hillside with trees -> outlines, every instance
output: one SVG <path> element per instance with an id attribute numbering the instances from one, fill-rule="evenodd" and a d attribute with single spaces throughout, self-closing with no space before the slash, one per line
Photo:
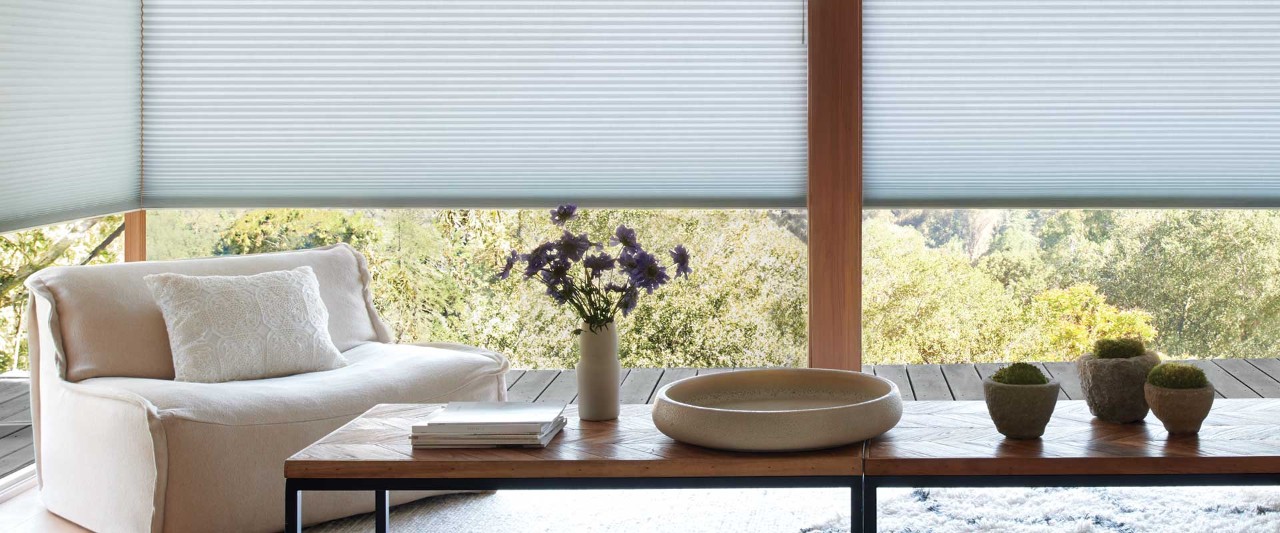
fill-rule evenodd
<path id="1" fill-rule="evenodd" d="M 1100 336 L 1138 336 L 1173 358 L 1272 357 L 1280 333 L 1280 212 L 1255 210 L 876 210 L 864 212 L 864 361 L 875 364 L 1069 360 L 1077 356 Z M 369 256 L 378 306 L 400 341 L 447 340 L 486 346 L 510 354 L 517 366 L 550 368 L 573 366 L 572 314 L 554 305 L 535 284 L 493 277 L 509 249 L 527 249 L 556 233 L 544 210 L 268 210 L 151 211 L 148 248 L 153 259 L 277 251 L 348 242 Z M 807 311 L 806 220 L 803 211 L 725 210 L 585 210 L 572 229 L 601 239 L 620 223 L 635 228 L 645 246 L 661 251 L 683 242 L 693 254 L 693 275 L 654 294 L 622 322 L 621 355 L 625 366 L 756 366 L 805 364 Z M 40 265 L 114 261 L 118 216 L 5 235 L 0 285 L 13 289 Z M 1 364 L 24 356 L 20 321 L 26 293 L 9 289 L 0 298 Z"/>

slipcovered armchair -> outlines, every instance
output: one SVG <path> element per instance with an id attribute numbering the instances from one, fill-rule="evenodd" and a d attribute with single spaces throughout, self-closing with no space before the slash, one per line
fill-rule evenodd
<path id="1" fill-rule="evenodd" d="M 33 412 L 38 479 L 44 504 L 52 512 L 94 531 L 117 532 L 279 531 L 283 523 L 284 459 L 379 403 L 401 403 L 505 400 L 506 358 L 490 351 L 453 344 L 395 345 L 373 306 L 369 274 L 364 258 L 347 245 L 338 245 L 314 250 L 179 261 L 49 268 L 26 281 L 33 295 L 30 325 Z M 307 265 L 314 269 L 328 311 L 330 336 L 350 365 L 338 369 L 269 379 L 220 383 L 174 382 L 173 361 L 163 318 L 142 278 L 161 271 L 195 275 L 247 275 Z M 373 498 L 367 493 L 306 493 L 304 522 L 311 523 L 373 510 Z M 401 493 L 399 502 L 421 497 L 426 493 Z"/>

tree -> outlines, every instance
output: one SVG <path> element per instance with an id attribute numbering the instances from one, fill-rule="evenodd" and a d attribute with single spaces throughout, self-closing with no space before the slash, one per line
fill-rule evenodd
<path id="1" fill-rule="evenodd" d="M 1028 318 L 1017 302 L 997 280 L 971 264 L 965 251 L 927 247 L 925 237 L 912 228 L 895 225 L 882 217 L 863 221 L 863 339 L 864 361 L 876 363 L 947 363 L 1021 360 L 1030 353 L 1030 342 L 1023 334 L 1029 327 Z"/>
<path id="2" fill-rule="evenodd" d="M 67 223 L 0 235 L 0 331 L 4 332 L 0 344 L 0 369 L 26 368 L 25 310 L 29 299 L 23 283 L 31 276 L 49 266 L 109 262 L 116 260 L 119 251 L 113 246 L 124 231 L 120 216 L 85 218 Z"/>
<path id="3" fill-rule="evenodd" d="M 1100 278 L 1100 287 L 1124 306 L 1151 310 L 1160 333 L 1155 346 L 1176 357 L 1275 357 L 1275 347 L 1280 341 L 1280 213 L 1273 211 L 1204 210 L 1188 211 L 1131 212 L 1120 218 L 1115 233 L 1115 251 Z"/>
<path id="4" fill-rule="evenodd" d="M 1096 340 L 1103 338 L 1118 338 L 1137 337 L 1149 342 L 1156 337 L 1157 330 L 1152 326 L 1152 317 L 1148 312 L 1137 310 L 1122 310 L 1108 303 L 1096 286 L 1089 284 L 1079 284 L 1063 289 L 1051 289 L 1035 296 L 1033 311 L 1038 328 L 1037 335 L 1043 343 L 1035 359 L 1041 361 L 1061 361 L 1072 360 L 1089 351 Z"/>

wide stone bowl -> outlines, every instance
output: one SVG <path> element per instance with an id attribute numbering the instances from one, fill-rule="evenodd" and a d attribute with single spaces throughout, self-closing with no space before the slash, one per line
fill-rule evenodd
<path id="1" fill-rule="evenodd" d="M 861 372 L 819 369 L 765 369 L 712 374 L 689 378 L 669 384 L 658 392 L 653 410 L 653 420 L 658 430 L 677 441 L 712 448 L 739 451 L 773 452 L 811 450 L 842 446 L 878 436 L 896 425 L 902 416 L 902 400 L 897 386 L 891 381 Z"/>

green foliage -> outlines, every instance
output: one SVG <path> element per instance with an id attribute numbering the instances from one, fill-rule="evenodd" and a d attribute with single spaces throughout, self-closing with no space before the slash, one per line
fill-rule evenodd
<path id="1" fill-rule="evenodd" d="M 109 263 L 117 261 L 122 253 L 122 243 L 118 232 L 123 221 L 120 215 L 90 218 L 23 231 L 0 235 L 0 371 L 28 368 L 28 351 L 24 319 L 29 297 L 23 284 L 29 276 L 48 266 Z"/>
<path id="2" fill-rule="evenodd" d="M 1040 385 L 1047 384 L 1048 380 L 1037 366 L 1026 363 L 1018 362 L 999 369 L 991 375 L 991 379 L 999 383 L 1013 385 Z"/>
<path id="3" fill-rule="evenodd" d="M 1032 307 L 1039 329 L 1039 335 L 1044 344 L 1042 349 L 1047 358 L 1037 360 L 1062 360 L 1073 359 L 1086 352 L 1093 340 L 1115 337 L 1133 337 L 1141 348 L 1143 338 L 1153 338 L 1156 334 L 1151 315 L 1145 311 L 1122 310 L 1108 303 L 1097 287 L 1091 284 L 1078 284 L 1062 289 L 1050 289 L 1033 297 Z"/>
<path id="4" fill-rule="evenodd" d="M 228 229 L 223 232 L 213 251 L 215 255 L 248 254 L 319 247 L 342 242 L 350 244 L 357 249 L 365 249 L 379 238 L 378 228 L 370 218 L 359 212 L 327 210 L 271 209 L 252 211 L 236 219 Z"/>
<path id="5" fill-rule="evenodd" d="M 1177 358 L 1270 357 L 1280 340 L 1280 211 L 1152 210 L 876 210 L 863 213 L 863 361 L 872 364 L 1070 360 L 1104 338 L 1137 338 Z M 574 364 L 576 320 L 529 283 L 496 284 L 492 275 L 510 249 L 525 249 L 554 235 L 546 223 L 546 210 L 266 210 L 150 211 L 147 248 L 152 259 L 277 251 L 347 242 L 368 256 L 378 307 L 400 341 L 434 340 L 467 342 L 503 351 L 522 367 L 566 367 Z M 576 224 L 593 235 L 607 234 L 620 223 L 633 227 L 655 252 L 683 242 L 695 256 L 694 276 L 642 300 L 639 309 L 620 322 L 623 364 L 630 366 L 732 366 L 805 365 L 807 358 L 807 225 L 802 211 L 672 210 L 589 210 Z M 21 287 L 22 273 L 65 245 L 49 264 L 72 264 L 80 261 L 120 223 L 117 216 L 4 235 L 0 247 L 0 286 Z M 0 294 L 0 365 L 26 357 L 21 320 L 24 290 Z M 97 263 L 117 260 L 118 241 L 92 260 Z"/>
<path id="6" fill-rule="evenodd" d="M 1141 339 L 1133 338 L 1105 338 L 1097 340 L 1094 346 L 1093 355 L 1100 359 L 1115 359 L 1140 357 L 1146 353 L 1146 349 L 1144 344 Z"/>
<path id="7" fill-rule="evenodd" d="M 496 282 L 494 275 L 509 249 L 526 249 L 558 234 L 546 221 L 546 211 L 394 210 L 372 212 L 267 210 L 242 213 L 219 235 L 214 253 L 262 252 L 348 242 L 367 255 L 374 280 L 375 304 L 393 328 L 397 341 L 455 341 L 484 346 L 508 354 L 518 367 L 563 369 L 576 363 L 576 339 L 570 334 L 579 324 L 569 311 L 554 304 L 533 284 Z M 622 223 L 635 229 L 648 249 L 661 254 L 682 242 L 695 256 L 693 275 L 642 299 L 638 308 L 621 322 L 620 355 L 624 366 L 734 366 L 803 365 L 807 354 L 807 280 L 805 244 L 760 211 L 705 211 L 587 210 L 574 222 L 576 231 L 603 236 Z"/>
<path id="8" fill-rule="evenodd" d="M 1206 387 L 1208 383 L 1205 373 L 1197 367 L 1183 363 L 1162 363 L 1152 369 L 1147 378 L 1147 382 L 1155 386 L 1173 389 L 1198 389 Z"/>

